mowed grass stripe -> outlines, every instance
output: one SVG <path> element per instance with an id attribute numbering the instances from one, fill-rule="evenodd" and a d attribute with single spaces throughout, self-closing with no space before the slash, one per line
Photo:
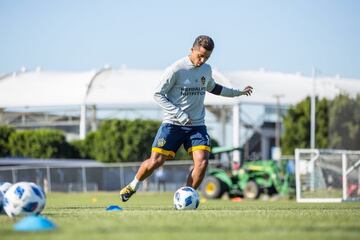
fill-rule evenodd
<path id="1" fill-rule="evenodd" d="M 47 204 L 44 215 L 56 223 L 59 227 L 56 231 L 48 233 L 18 233 L 12 231 L 13 221 L 5 215 L 0 215 L 0 239 L 60 239 L 64 240 L 71 239 L 155 239 L 159 240 L 166 239 L 264 239 L 360 239 L 360 203 L 322 204 L 299 204 L 293 201 L 286 200 L 272 201 L 252 201 L 232 202 L 228 200 L 214 200 L 203 203 L 197 211 L 177 211 L 173 209 L 172 193 L 138 193 L 127 203 L 120 202 L 117 193 L 110 193 L 98 192 L 96 193 L 52 193 L 48 195 Z M 117 212 L 108 212 L 104 209 L 109 205 L 119 205 L 125 209 Z"/>

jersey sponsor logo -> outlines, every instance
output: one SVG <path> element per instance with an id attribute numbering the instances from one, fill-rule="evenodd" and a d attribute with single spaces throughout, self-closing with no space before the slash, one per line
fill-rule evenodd
<path id="1" fill-rule="evenodd" d="M 184 83 L 185 84 L 187 85 L 190 84 L 190 80 L 188 79 L 186 79 Z"/>
<path id="2" fill-rule="evenodd" d="M 164 138 L 160 138 L 157 143 L 157 146 L 162 147 L 166 144 L 166 140 Z"/>
<path id="3" fill-rule="evenodd" d="M 201 80 L 202 85 L 205 85 L 206 81 L 206 78 L 203 76 L 202 75 Z"/>
<path id="4" fill-rule="evenodd" d="M 181 91 L 181 95 L 186 96 L 204 95 L 205 95 L 206 88 L 204 87 L 183 87 L 179 90 Z"/>

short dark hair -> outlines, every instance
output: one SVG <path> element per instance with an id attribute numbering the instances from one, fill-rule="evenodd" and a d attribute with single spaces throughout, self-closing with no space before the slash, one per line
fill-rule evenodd
<path id="1" fill-rule="evenodd" d="M 209 51 L 212 51 L 214 48 L 214 42 L 211 37 L 204 35 L 199 35 L 195 40 L 193 44 L 193 47 L 202 47 Z"/>

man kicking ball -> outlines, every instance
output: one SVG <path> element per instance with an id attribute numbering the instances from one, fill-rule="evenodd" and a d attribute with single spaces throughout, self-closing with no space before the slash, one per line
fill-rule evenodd
<path id="1" fill-rule="evenodd" d="M 191 187 L 197 190 L 203 179 L 207 168 L 210 149 L 210 138 L 207 132 L 204 119 L 205 115 L 204 99 L 206 91 L 216 95 L 220 95 L 226 97 L 237 97 L 242 95 L 251 96 L 253 89 L 250 85 L 241 90 L 229 88 L 220 85 L 215 82 L 212 76 L 211 66 L 205 63 L 209 58 L 214 48 L 214 42 L 209 36 L 201 35 L 196 38 L 191 49 L 191 54 L 177 61 L 166 69 L 161 81 L 154 94 L 154 99 L 165 112 L 163 121 L 153 142 L 151 156 L 141 164 L 133 180 L 119 192 L 123 202 L 127 201 L 137 190 L 141 182 L 151 175 L 153 171 L 163 165 L 166 160 L 174 158 L 178 149 L 182 144 L 187 152 L 191 155 L 194 162 L 194 166 L 188 176 L 186 185 Z"/>

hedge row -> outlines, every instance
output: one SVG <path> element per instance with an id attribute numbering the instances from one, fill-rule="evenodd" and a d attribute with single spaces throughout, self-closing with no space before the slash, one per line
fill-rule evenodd
<path id="1" fill-rule="evenodd" d="M 7 126 L 0 126 L 0 157 L 9 156 L 10 154 L 9 138 L 11 134 L 15 132 L 15 129 L 11 127 Z"/>
<path id="2" fill-rule="evenodd" d="M 74 156 L 75 151 L 70 144 L 66 142 L 64 134 L 60 130 L 42 129 L 37 130 L 33 130 L 17 131 L 10 135 L 9 142 L 10 151 L 12 156 L 28 157 L 39 158 L 66 158 Z"/>
<path id="3" fill-rule="evenodd" d="M 13 157 L 50 158 L 71 158 L 94 159 L 105 162 L 141 161 L 148 156 L 151 150 L 150 145 L 161 122 L 145 120 L 109 120 L 103 122 L 100 126 L 99 130 L 88 134 L 85 140 L 77 140 L 70 143 L 66 141 L 63 131 L 48 129 L 26 130 L 17 130 L 8 126 L 0 126 L 0 157 L 4 157 L 8 156 Z"/>
<path id="4" fill-rule="evenodd" d="M 0 126 L 0 157 L 20 157 L 43 158 L 69 158 L 78 156 L 76 148 L 75 148 L 69 143 L 66 140 L 63 132 L 58 130 L 45 129 L 31 130 L 15 130 L 14 128 L 7 126 Z"/>
<path id="5" fill-rule="evenodd" d="M 78 140 L 71 142 L 67 142 L 63 131 L 49 129 L 27 130 L 17 130 L 8 126 L 0 126 L 0 157 L 8 157 L 53 158 L 67 158 L 94 159 L 104 162 L 127 162 L 142 161 L 150 156 L 152 143 L 160 123 L 159 121 L 145 120 L 107 120 L 102 123 L 97 131 L 89 133 L 84 140 Z M 189 159 L 188 154 L 181 148 L 176 155 L 175 159 Z M 216 141 L 212 141 L 213 145 L 217 145 Z"/>
<path id="6" fill-rule="evenodd" d="M 90 157 L 105 162 L 118 162 L 141 161 L 150 155 L 152 141 L 161 123 L 157 121 L 145 120 L 136 120 L 132 121 L 128 120 L 109 120 L 103 122 L 100 126 L 99 130 L 93 133 L 88 135 L 82 144 L 82 149 L 81 153 L 82 157 Z"/>

